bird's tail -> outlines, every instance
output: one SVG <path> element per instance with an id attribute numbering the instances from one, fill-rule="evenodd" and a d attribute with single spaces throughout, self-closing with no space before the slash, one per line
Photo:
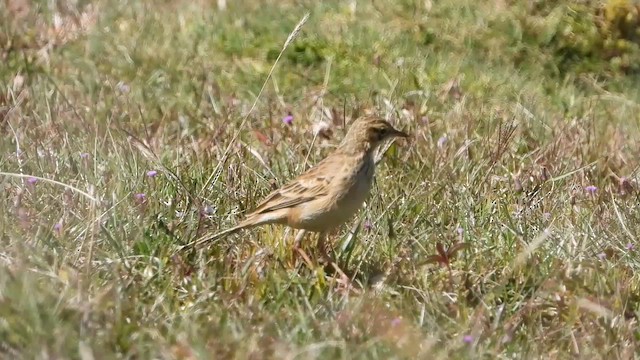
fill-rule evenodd
<path id="1" fill-rule="evenodd" d="M 245 228 L 252 227 L 252 225 L 247 224 L 243 222 L 234 227 L 225 230 L 214 234 L 205 235 L 191 242 L 184 245 L 180 246 L 178 250 L 182 250 L 188 248 L 196 248 L 201 246 L 206 243 L 219 240 L 227 236 L 235 233 Z"/>

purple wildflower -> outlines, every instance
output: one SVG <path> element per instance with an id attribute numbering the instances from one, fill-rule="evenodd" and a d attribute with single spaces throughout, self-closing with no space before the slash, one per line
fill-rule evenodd
<path id="1" fill-rule="evenodd" d="M 602 253 L 600 253 L 596 255 L 599 258 L 597 259 L 604 260 L 608 257 L 607 256 L 603 251 Z"/>
<path id="2" fill-rule="evenodd" d="M 54 224 L 53 229 L 58 233 L 60 233 L 62 229 L 62 222 L 56 222 L 58 223 Z"/>
<path id="3" fill-rule="evenodd" d="M 148 172 L 147 170 L 146 176 L 152 178 L 154 177 L 159 173 L 155 170 L 150 170 Z"/>
<path id="4" fill-rule="evenodd" d="M 142 193 L 138 193 L 134 195 L 134 198 L 139 201 L 145 201 L 146 199 L 146 194 Z"/>
<path id="5" fill-rule="evenodd" d="M 474 341 L 474 337 L 471 335 L 464 335 L 462 339 L 464 343 L 469 344 L 473 343 Z"/>
<path id="6" fill-rule="evenodd" d="M 34 177 L 28 177 L 27 179 L 27 183 L 31 185 L 35 185 L 38 181 L 38 179 Z"/>
<path id="7" fill-rule="evenodd" d="M 447 136 L 445 135 L 444 135 L 440 137 L 437 142 L 437 147 L 442 149 L 448 140 Z"/>
<path id="8" fill-rule="evenodd" d="M 632 187 L 631 186 L 630 180 L 627 177 L 623 176 L 619 179 L 619 184 L 624 188 Z"/>
<path id="9" fill-rule="evenodd" d="M 292 114 L 290 113 L 282 119 L 283 122 L 288 125 L 292 125 L 294 119 Z"/>
<path id="10" fill-rule="evenodd" d="M 463 235 L 464 231 L 465 230 L 461 227 L 458 227 L 456 230 L 457 234 L 459 235 Z"/>
<path id="11" fill-rule="evenodd" d="M 204 205 L 203 212 L 204 214 L 209 216 L 214 214 L 215 213 L 215 209 L 211 206 L 210 205 L 206 205 L 205 207 Z"/>
<path id="12" fill-rule="evenodd" d="M 79 154 L 80 158 L 84 159 L 88 159 L 89 157 L 89 153 L 84 152 Z"/>
<path id="13" fill-rule="evenodd" d="M 117 90 L 122 93 L 125 94 L 129 93 L 130 91 L 130 86 L 127 84 L 121 81 L 116 84 L 116 86 Z"/>
<path id="14" fill-rule="evenodd" d="M 632 251 L 634 249 L 635 245 L 632 243 L 630 242 L 626 244 L 626 249 L 630 251 Z"/>
<path id="15" fill-rule="evenodd" d="M 588 185 L 590 186 L 585 187 L 585 191 L 592 195 L 595 194 L 598 188 L 597 187 L 593 185 Z"/>
<path id="16" fill-rule="evenodd" d="M 401 318 L 398 317 L 394 318 L 391 322 L 391 326 L 394 327 L 399 326 L 401 324 L 402 320 Z"/>
<path id="17" fill-rule="evenodd" d="M 363 226 L 364 230 L 369 231 L 373 228 L 373 225 L 369 220 L 365 220 L 365 223 L 364 221 Z"/>

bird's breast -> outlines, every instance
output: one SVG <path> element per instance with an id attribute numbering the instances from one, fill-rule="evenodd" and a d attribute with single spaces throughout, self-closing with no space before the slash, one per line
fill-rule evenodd
<path id="1" fill-rule="evenodd" d="M 335 205 L 337 209 L 341 209 L 342 216 L 349 217 L 355 213 L 362 205 L 369 195 L 374 176 L 375 165 L 372 160 L 366 159 L 357 167 L 357 170 L 338 179 L 335 188 L 340 191 L 336 196 L 336 203 Z"/>
<path id="2" fill-rule="evenodd" d="M 335 168 L 330 186 L 330 191 L 328 195 L 304 206 L 301 210 L 299 220 L 292 226 L 307 229 L 313 231 L 322 231 L 339 226 L 350 219 L 360 208 L 369 195 L 374 176 L 375 164 L 372 159 L 365 158 L 355 163 L 349 163 L 345 162 L 342 166 Z"/>

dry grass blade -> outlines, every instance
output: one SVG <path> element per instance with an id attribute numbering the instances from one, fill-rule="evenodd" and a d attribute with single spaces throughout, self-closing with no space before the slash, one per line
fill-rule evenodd
<path id="1" fill-rule="evenodd" d="M 222 159 L 207 180 L 200 192 L 200 195 L 209 186 L 211 181 L 218 170 L 218 167 L 225 163 L 230 152 L 231 147 L 233 146 L 249 118 L 249 117 L 253 112 L 272 75 L 276 68 L 276 67 L 285 51 L 288 47 L 295 39 L 310 16 L 307 12 L 301 19 L 289 35 L 272 66 L 257 95 L 247 113 L 244 115 L 242 120 L 238 126 L 236 131 L 229 142 L 223 153 Z"/>
<path id="2" fill-rule="evenodd" d="M 61 182 L 43 177 L 25 174 L 21 174 L 4 172 L 0 172 L 0 176 L 12 177 L 21 178 L 31 178 L 46 182 L 66 188 L 72 191 L 80 194 L 95 203 L 99 202 L 99 200 L 90 194 L 82 190 L 81 190 L 74 186 Z"/>

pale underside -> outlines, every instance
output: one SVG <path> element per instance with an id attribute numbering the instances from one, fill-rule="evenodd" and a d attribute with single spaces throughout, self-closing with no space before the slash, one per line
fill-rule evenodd
<path id="1" fill-rule="evenodd" d="M 355 157 L 347 157 L 336 154 L 325 159 L 311 169 L 283 187 L 273 192 L 250 214 L 237 227 L 254 226 L 264 224 L 283 224 L 298 229 L 303 229 L 315 232 L 327 231 L 340 225 L 347 221 L 356 213 L 368 196 L 373 179 L 375 166 L 372 154 L 368 152 L 361 156 Z"/>

